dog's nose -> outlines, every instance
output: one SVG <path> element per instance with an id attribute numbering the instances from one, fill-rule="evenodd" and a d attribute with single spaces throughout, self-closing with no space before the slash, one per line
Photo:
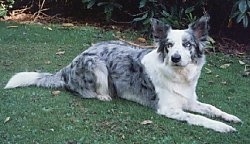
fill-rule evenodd
<path id="1" fill-rule="evenodd" d="M 171 61 L 175 63 L 176 63 L 180 62 L 181 58 L 181 56 L 179 54 L 175 53 L 175 54 L 171 56 Z"/>

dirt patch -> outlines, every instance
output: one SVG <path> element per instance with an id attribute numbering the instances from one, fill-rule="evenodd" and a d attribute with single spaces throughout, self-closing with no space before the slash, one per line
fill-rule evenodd
<path id="1" fill-rule="evenodd" d="M 229 54 L 234 54 L 239 55 L 248 54 L 249 56 L 250 52 L 250 43 L 248 44 L 241 44 L 232 39 L 228 38 L 218 38 L 216 41 L 217 45 L 216 43 L 216 49 L 217 47 L 218 51 L 223 52 Z"/>

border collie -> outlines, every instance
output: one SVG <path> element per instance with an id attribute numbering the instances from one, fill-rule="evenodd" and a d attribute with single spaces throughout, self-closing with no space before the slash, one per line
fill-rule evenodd
<path id="1" fill-rule="evenodd" d="M 208 104 L 202 103 L 197 100 L 196 87 L 202 68 L 205 62 L 204 50 L 208 43 L 208 26 L 209 16 L 204 16 L 189 25 L 187 29 L 179 30 L 173 29 L 168 25 L 152 17 L 151 21 L 154 41 L 156 49 L 147 49 L 142 47 L 138 47 L 121 41 L 114 41 L 102 42 L 95 44 L 79 55 L 67 66 L 54 74 L 47 73 L 27 72 L 22 72 L 18 73 L 11 78 L 4 89 L 34 85 L 39 87 L 58 88 L 63 88 L 79 95 L 83 98 L 96 98 L 103 101 L 109 101 L 116 97 L 126 99 L 152 108 L 159 114 L 175 120 L 184 121 L 192 125 L 197 125 L 220 132 L 227 132 L 236 131 L 236 129 L 224 123 L 210 119 L 202 115 L 206 115 L 213 117 L 219 117 L 226 121 L 233 122 L 241 122 L 241 120 L 235 116 L 222 111 L 214 106 Z M 201 115 L 190 113 L 191 112 L 200 113 Z"/>

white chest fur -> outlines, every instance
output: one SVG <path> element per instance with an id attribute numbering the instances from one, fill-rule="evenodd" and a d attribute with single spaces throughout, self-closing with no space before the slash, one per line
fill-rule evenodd
<path id="1" fill-rule="evenodd" d="M 154 84 L 157 95 L 158 95 L 159 101 L 158 105 L 159 109 L 163 109 L 171 107 L 176 107 L 181 108 L 186 106 L 189 102 L 189 101 L 196 100 L 195 88 L 200 74 L 200 70 L 201 70 L 203 63 L 201 66 L 196 64 L 188 64 L 188 65 L 184 67 L 180 67 L 168 65 L 159 61 L 158 54 L 155 49 L 154 50 L 142 59 L 142 63 L 145 67 L 148 74 L 151 79 L 152 83 Z"/>

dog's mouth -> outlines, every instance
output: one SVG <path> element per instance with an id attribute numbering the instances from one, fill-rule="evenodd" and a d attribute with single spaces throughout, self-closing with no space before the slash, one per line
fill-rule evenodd
<path id="1" fill-rule="evenodd" d="M 171 63 L 172 68 L 173 67 L 177 67 L 175 68 L 180 67 L 185 67 L 189 64 L 176 63 Z"/>
<path id="2" fill-rule="evenodd" d="M 172 66 L 183 66 L 179 63 L 172 63 Z"/>

